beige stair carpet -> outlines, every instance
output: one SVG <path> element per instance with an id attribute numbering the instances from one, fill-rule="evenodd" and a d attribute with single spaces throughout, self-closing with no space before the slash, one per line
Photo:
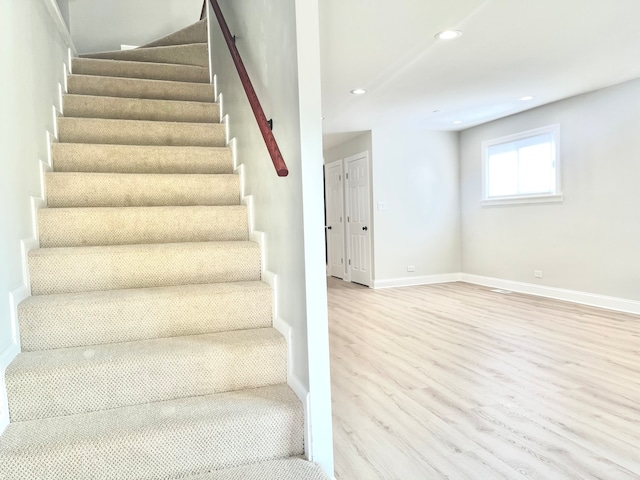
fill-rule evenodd
<path id="1" fill-rule="evenodd" d="M 272 291 L 263 281 L 187 285 L 46 295 L 30 297 L 19 305 L 21 347 L 23 351 L 35 351 L 141 340 L 186 336 L 237 330 L 271 327 Z"/>
<path id="2" fill-rule="evenodd" d="M 208 84 L 210 80 L 210 73 L 208 67 L 180 65 L 161 63 L 126 61 L 103 59 L 81 58 L 72 58 L 72 72 L 79 75 L 113 77 L 138 78 L 152 80 L 166 80 L 170 81 L 202 83 Z"/>
<path id="3" fill-rule="evenodd" d="M 115 207 L 148 206 L 239 205 L 239 180 L 237 175 L 227 174 L 131 174 L 80 172 L 52 172 L 46 174 L 45 181 L 48 194 L 48 205 L 53 208 L 74 207 Z"/>
<path id="4" fill-rule="evenodd" d="M 0 478 L 15 480 L 124 480 L 141 479 L 168 480 L 282 458 L 300 455 L 304 452 L 303 437 L 304 414 L 299 400 L 287 386 L 281 385 L 145 404 L 64 417 L 56 417 L 11 424 L 0 438 Z"/>
<path id="5" fill-rule="evenodd" d="M 108 207 L 68 208 L 57 208 L 41 209 L 38 213 L 38 226 L 40 234 L 40 246 L 44 248 L 61 247 L 165 243 L 248 240 L 248 220 L 246 207 L 235 205 L 229 206 L 168 206 L 117 208 Z"/>
<path id="6" fill-rule="evenodd" d="M 198 83 L 189 83 L 181 81 L 173 81 L 138 78 L 108 77 L 89 75 L 78 75 L 74 74 L 67 77 L 68 94 L 104 96 L 113 97 L 187 101 L 214 102 L 214 88 L 212 84 Z"/>
<path id="7" fill-rule="evenodd" d="M 63 110 L 66 115 L 72 117 L 94 118 L 98 116 L 111 119 L 132 119 L 183 122 L 215 123 L 220 121 L 218 105 L 213 103 L 206 102 L 142 99 L 99 96 L 78 95 L 63 95 Z"/>
<path id="8" fill-rule="evenodd" d="M 143 48 L 139 49 L 107 52 L 84 55 L 83 58 L 90 58 L 122 60 L 129 60 L 143 62 L 166 63 L 201 66 L 203 67 L 208 66 L 208 49 L 206 43 L 191 44 Z"/>
<path id="9" fill-rule="evenodd" d="M 53 143 L 52 148 L 53 167 L 56 172 L 130 173 L 218 174 L 223 173 L 233 174 L 233 161 L 231 151 L 228 147 L 161 146 L 87 144 Z"/>
<path id="10" fill-rule="evenodd" d="M 32 294 L 41 295 L 89 291 L 178 285 L 261 280 L 260 246 L 253 242 L 190 242 L 182 243 L 127 245 L 116 245 L 85 247 L 42 248 L 31 250 L 28 256 Z"/>
<path id="11" fill-rule="evenodd" d="M 6 374 L 6 385 L 12 419 L 19 422 L 43 418 L 64 416 L 192 396 L 199 396 L 277 384 L 286 382 L 286 347 L 282 334 L 271 328 L 267 328 L 129 342 L 31 352 L 20 355 L 8 368 Z"/>
<path id="12" fill-rule="evenodd" d="M 211 123 L 194 123 L 158 121 L 132 120 L 93 118 L 76 118 L 66 117 L 58 119 L 58 137 L 61 142 L 132 145 L 188 146 L 219 147 L 225 146 L 226 142 L 224 125 Z"/>
<path id="13" fill-rule="evenodd" d="M 11 423 L 0 437 L 0 479 L 77 480 L 316 480 L 327 479 L 318 467 L 300 458 L 304 453 L 304 414 L 301 402 L 287 385 L 287 340 L 272 327 L 273 292 L 262 280 L 261 246 L 249 240 L 248 211 L 240 202 L 240 184 L 209 78 L 206 22 L 202 21 L 138 49 L 74 58 L 63 103 L 64 116 L 58 119 L 58 141 L 52 148 L 53 171 L 46 174 L 47 208 L 38 211 L 39 248 L 29 251 L 28 264 L 32 296 L 17 306 L 22 353 L 8 366 L 5 377 Z"/>

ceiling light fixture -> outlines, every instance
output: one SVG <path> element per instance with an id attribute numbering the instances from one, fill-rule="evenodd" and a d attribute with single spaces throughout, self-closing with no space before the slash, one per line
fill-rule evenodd
<path id="1" fill-rule="evenodd" d="M 527 101 L 531 100 L 535 98 L 536 97 L 528 95 L 519 98 L 520 101 Z"/>
<path id="2" fill-rule="evenodd" d="M 435 35 L 435 38 L 441 40 L 450 40 L 455 39 L 461 36 L 463 32 L 456 30 L 445 30 Z"/>
<path id="3" fill-rule="evenodd" d="M 461 120 L 456 120 L 451 123 L 453 124 L 461 124 L 464 122 Z"/>
<path id="4" fill-rule="evenodd" d="M 358 89 L 351 90 L 351 93 L 355 95 L 362 95 L 366 93 L 366 90 L 361 88 L 356 88 Z"/>

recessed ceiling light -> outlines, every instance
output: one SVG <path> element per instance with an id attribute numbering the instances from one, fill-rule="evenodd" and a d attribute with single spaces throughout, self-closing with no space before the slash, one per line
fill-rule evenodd
<path id="1" fill-rule="evenodd" d="M 519 98 L 520 101 L 528 101 L 533 99 L 536 97 L 532 96 L 528 95 L 529 96 L 524 96 Z"/>
<path id="2" fill-rule="evenodd" d="M 456 120 L 451 123 L 453 124 L 461 124 L 464 122 L 461 120 Z"/>
<path id="3" fill-rule="evenodd" d="M 356 88 L 358 89 L 351 90 L 351 93 L 355 95 L 362 95 L 366 93 L 366 90 L 361 88 Z"/>
<path id="4" fill-rule="evenodd" d="M 451 40 L 460 37 L 462 34 L 462 32 L 457 30 L 445 30 L 435 35 L 435 38 L 441 40 Z"/>

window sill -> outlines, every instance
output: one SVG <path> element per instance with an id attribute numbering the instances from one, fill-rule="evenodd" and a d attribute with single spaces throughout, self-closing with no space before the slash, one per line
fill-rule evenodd
<path id="1" fill-rule="evenodd" d="M 519 196 L 504 197 L 481 200 L 481 206 L 494 206 L 518 204 L 528 204 L 551 203 L 559 203 L 563 202 L 563 194 L 554 194 L 552 195 L 541 195 Z"/>

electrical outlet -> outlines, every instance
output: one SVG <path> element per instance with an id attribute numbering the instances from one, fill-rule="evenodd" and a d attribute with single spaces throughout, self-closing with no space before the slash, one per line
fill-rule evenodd
<path id="1" fill-rule="evenodd" d="M 415 272 L 415 266 L 407 266 L 407 272 Z"/>
<path id="2" fill-rule="evenodd" d="M 543 276 L 542 271 L 538 270 L 534 270 L 534 277 L 537 278 L 543 278 Z"/>
<path id="3" fill-rule="evenodd" d="M 387 205 L 386 202 L 382 201 L 378 202 L 377 203 L 377 207 L 378 211 L 383 211 L 387 209 Z"/>

